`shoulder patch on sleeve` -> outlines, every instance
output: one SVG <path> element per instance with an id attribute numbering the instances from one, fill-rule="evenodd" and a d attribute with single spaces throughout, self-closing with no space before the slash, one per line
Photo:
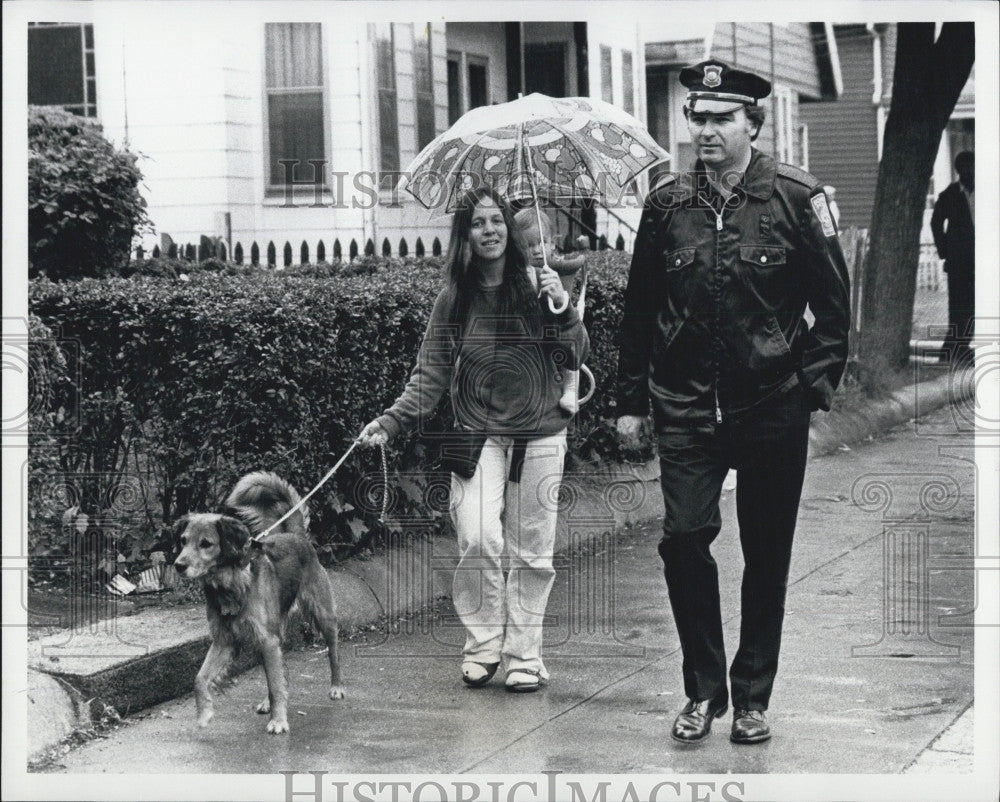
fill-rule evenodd
<path id="1" fill-rule="evenodd" d="M 825 194 L 821 192 L 811 196 L 810 201 L 814 211 L 821 224 L 824 235 L 828 237 L 836 237 L 836 228 Z"/>
<path id="2" fill-rule="evenodd" d="M 820 186 L 818 179 L 809 173 L 795 166 L 784 163 L 778 163 L 777 170 L 778 175 L 790 179 L 811 189 Z"/>

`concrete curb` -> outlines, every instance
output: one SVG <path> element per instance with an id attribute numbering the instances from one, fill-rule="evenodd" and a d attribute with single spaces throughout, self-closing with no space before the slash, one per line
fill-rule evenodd
<path id="1" fill-rule="evenodd" d="M 841 445 L 862 442 L 910 420 L 926 415 L 950 403 L 962 406 L 974 398 L 975 389 L 972 371 L 956 375 L 950 370 L 941 377 L 902 388 L 881 399 L 872 400 L 864 410 L 856 410 L 848 413 L 835 410 L 814 415 L 809 436 L 809 457 L 823 455 L 838 449 Z"/>
<path id="2" fill-rule="evenodd" d="M 153 608 L 110 620 L 82 632 L 62 632 L 28 643 L 30 759 L 37 758 L 87 722 L 78 699 L 96 700 L 126 715 L 190 692 L 208 643 L 204 610 L 199 606 L 181 608 Z M 452 573 L 458 553 L 454 537 L 441 537 L 405 538 L 374 559 L 353 558 L 330 571 L 342 629 L 376 626 L 384 618 L 395 619 L 427 607 L 450 594 Z M 560 555 L 621 526 L 652 520 L 662 515 L 658 461 L 564 475 L 555 551 Z M 836 412 L 815 416 L 810 434 L 810 456 L 821 456 L 846 444 L 859 442 L 950 403 L 962 403 L 973 395 L 971 383 L 958 383 L 950 375 L 902 389 L 854 414 Z M 407 522 L 419 530 L 421 521 Z"/>
<path id="3" fill-rule="evenodd" d="M 975 744 L 974 729 L 974 705 L 970 705 L 958 718 L 937 736 L 902 772 L 906 774 L 971 773 L 974 769 Z"/>

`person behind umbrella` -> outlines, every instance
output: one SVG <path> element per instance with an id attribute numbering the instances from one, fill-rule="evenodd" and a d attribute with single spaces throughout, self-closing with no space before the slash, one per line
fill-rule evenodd
<path id="1" fill-rule="evenodd" d="M 618 429 L 625 441 L 634 441 L 652 405 L 660 461 L 665 513 L 659 550 L 682 651 L 686 702 L 671 731 L 673 739 L 691 744 L 708 736 L 713 719 L 723 714 L 729 702 L 718 571 L 709 547 L 721 530 L 720 491 L 729 468 L 737 469 L 736 509 L 744 561 L 739 646 L 729 671 L 734 711 L 730 740 L 743 744 L 767 741 L 771 733 L 766 717 L 777 669 L 791 549 L 806 463 L 810 412 L 828 408 L 846 364 L 849 322 L 848 278 L 833 219 L 820 181 L 796 167 L 780 163 L 751 146 L 764 124 L 764 110 L 757 102 L 771 92 L 768 80 L 710 59 L 680 71 L 680 81 L 689 89 L 684 112 L 698 158 L 693 174 L 668 178 L 652 190 L 641 217 L 625 296 L 618 372 Z M 815 318 L 811 327 L 803 316 L 808 304 Z"/>
<path id="2" fill-rule="evenodd" d="M 540 299 L 528 278 L 524 253 L 512 242 L 513 218 L 505 201 L 489 189 L 476 189 L 462 198 L 454 215 L 446 264 L 448 284 L 437 296 L 410 380 L 393 406 L 363 428 L 358 440 L 372 446 L 417 428 L 433 411 L 448 388 L 460 437 L 442 447 L 444 465 L 451 470 L 451 514 L 459 542 L 459 560 L 454 579 L 453 602 L 467 632 L 461 669 L 463 682 L 476 688 L 488 682 L 503 662 L 508 691 L 535 691 L 550 677 L 542 659 L 542 623 L 554 576 L 553 559 L 558 493 L 561 481 L 570 413 L 559 407 L 564 371 L 577 368 L 590 352 L 587 332 L 572 304 L 559 314 L 550 313 L 546 296 L 551 296 L 559 309 L 565 293 L 558 274 L 550 268 L 539 271 Z M 502 564 L 505 549 L 509 556 L 509 571 L 505 582 Z"/>
<path id="3" fill-rule="evenodd" d="M 520 209 L 514 216 L 515 239 L 525 254 L 532 268 L 541 268 L 545 262 L 558 273 L 564 290 L 572 295 L 576 281 L 576 277 L 583 265 L 585 257 L 580 253 L 564 255 L 556 252 L 552 238 L 551 224 L 547 215 L 538 213 L 534 207 Z M 579 407 L 578 389 L 579 385 L 579 370 L 568 370 L 564 372 L 563 391 L 559 402 L 561 407 L 575 415 Z M 538 228 L 540 218 L 542 227 Z"/>

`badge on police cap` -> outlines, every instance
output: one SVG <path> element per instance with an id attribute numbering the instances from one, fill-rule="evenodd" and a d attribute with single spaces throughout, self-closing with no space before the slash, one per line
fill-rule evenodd
<path id="1" fill-rule="evenodd" d="M 715 88 L 721 85 L 722 81 L 721 76 L 722 66 L 717 64 L 712 64 L 704 66 L 704 74 L 703 83 L 706 87 Z"/>

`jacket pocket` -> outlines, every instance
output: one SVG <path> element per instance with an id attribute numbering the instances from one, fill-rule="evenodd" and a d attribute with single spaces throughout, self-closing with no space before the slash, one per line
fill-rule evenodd
<path id="1" fill-rule="evenodd" d="M 778 322 L 771 314 L 758 319 L 757 325 L 750 331 L 750 346 L 747 364 L 750 370 L 754 373 L 766 376 L 782 374 L 794 368 L 794 360 L 791 350 Z"/>
<path id="2" fill-rule="evenodd" d="M 786 249 L 781 246 L 755 245 L 740 245 L 740 257 L 742 262 L 751 264 L 758 270 L 768 271 L 776 269 L 786 263 Z"/>
<path id="3" fill-rule="evenodd" d="M 695 248 L 689 247 L 671 251 L 664 253 L 664 267 L 667 272 L 673 272 L 682 270 L 693 263 L 695 256 Z"/>
<path id="4" fill-rule="evenodd" d="M 751 308 L 758 312 L 774 314 L 786 299 L 795 285 L 795 279 L 786 268 L 787 261 L 786 247 L 767 245 L 740 245 L 739 249 L 740 257 L 740 271 L 749 299 L 756 299 Z"/>
<path id="5" fill-rule="evenodd" d="M 676 379 L 680 372 L 677 366 L 677 353 L 671 353 L 672 348 L 684 326 L 685 320 L 679 320 L 672 323 L 665 329 L 661 329 L 655 333 L 651 351 L 651 373 L 654 383 L 662 387 L 669 385 L 672 379 Z"/>
<path id="6" fill-rule="evenodd" d="M 696 260 L 696 250 L 693 246 L 669 251 L 663 253 L 663 267 L 659 280 L 664 294 L 670 301 L 670 305 L 677 316 L 684 317 L 690 314 L 691 299 L 697 294 L 696 276 L 698 266 Z"/>

